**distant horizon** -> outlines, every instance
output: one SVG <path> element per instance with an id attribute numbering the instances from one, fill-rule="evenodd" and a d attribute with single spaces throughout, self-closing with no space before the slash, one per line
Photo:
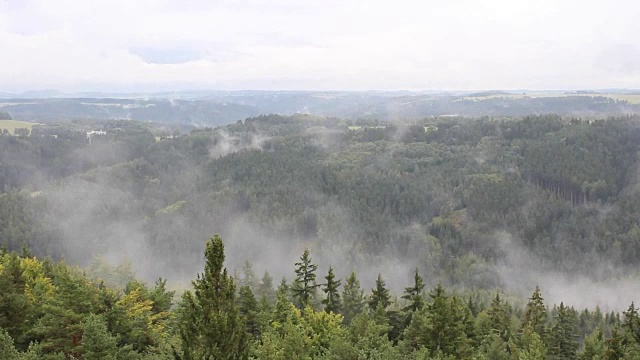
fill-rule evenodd
<path id="1" fill-rule="evenodd" d="M 0 97 L 5 99 L 9 96 L 38 98 L 66 98 L 81 95 L 119 95 L 123 96 L 132 95 L 183 94 L 195 94 L 200 93 L 204 94 L 227 93 L 267 93 L 271 92 L 292 93 L 400 93 L 427 94 L 451 94 L 496 93 L 505 93 L 513 95 L 530 94 L 568 94 L 586 95 L 590 93 L 597 94 L 624 94 L 640 92 L 640 88 L 566 88 L 532 89 L 523 88 L 519 89 L 482 88 L 474 89 L 384 89 L 343 90 L 339 89 L 262 89 L 258 88 L 234 89 L 201 88 L 185 89 L 176 89 L 134 90 L 113 90 L 95 91 L 91 90 L 69 91 L 60 90 L 52 88 L 44 89 L 30 89 L 22 91 L 10 91 L 0 90 Z"/>

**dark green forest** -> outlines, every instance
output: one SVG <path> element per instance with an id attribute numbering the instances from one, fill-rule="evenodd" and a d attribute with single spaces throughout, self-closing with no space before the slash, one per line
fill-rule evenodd
<path id="1" fill-rule="evenodd" d="M 3 249 L 0 270 L 0 346 L 15 358 L 136 358 L 217 359 L 221 358 L 442 359 L 633 359 L 640 347 L 640 318 L 634 305 L 640 255 L 640 170 L 639 166 L 640 118 L 633 116 L 589 119 L 544 116 L 484 118 L 437 117 L 408 121 L 349 120 L 301 115 L 262 115 L 222 127 L 195 129 L 187 133 L 143 122 L 87 120 L 34 126 L 30 136 L 0 136 L 0 242 Z"/>

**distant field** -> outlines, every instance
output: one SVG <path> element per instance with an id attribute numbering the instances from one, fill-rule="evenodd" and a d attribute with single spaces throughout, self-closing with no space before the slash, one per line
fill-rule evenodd
<path id="1" fill-rule="evenodd" d="M 520 99 L 528 97 L 533 98 L 565 97 L 572 96 L 605 97 L 613 99 L 620 101 L 626 101 L 630 104 L 640 104 L 640 94 L 609 94 L 605 93 L 591 94 L 563 94 L 551 93 L 547 94 L 543 93 L 535 93 L 533 94 L 499 94 L 483 96 L 475 97 L 477 96 L 470 96 L 465 98 L 470 99 L 474 99 L 481 100 L 495 98 L 503 98 Z"/>
<path id="2" fill-rule="evenodd" d="M 39 125 L 38 123 L 22 121 L 12 120 L 0 120 L 0 129 L 6 129 L 10 132 L 8 133 L 14 134 L 15 129 L 18 128 L 27 128 L 31 133 L 31 130 L 34 125 Z"/>
<path id="3" fill-rule="evenodd" d="M 384 129 L 387 127 L 383 125 L 384 126 L 348 126 L 348 130 L 357 131 L 355 130 L 360 130 L 364 128 L 369 129 Z"/>

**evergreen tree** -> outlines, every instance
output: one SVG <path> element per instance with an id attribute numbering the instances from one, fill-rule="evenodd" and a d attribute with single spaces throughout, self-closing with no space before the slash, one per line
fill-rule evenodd
<path id="1" fill-rule="evenodd" d="M 90 314 L 87 317 L 83 325 L 82 348 L 84 354 L 83 358 L 87 360 L 116 360 L 117 344 L 117 339 L 109 333 L 107 326 L 104 320 L 101 316 Z"/>
<path id="2" fill-rule="evenodd" d="M 2 359 L 9 360 L 19 360 L 20 356 L 19 352 L 15 348 L 13 339 L 6 330 L 0 327 L 0 354 L 2 354 Z"/>
<path id="3" fill-rule="evenodd" d="M 405 314 L 405 326 L 411 322 L 411 318 L 413 314 L 418 310 L 422 309 L 424 305 L 424 297 L 423 293 L 425 285 L 423 280 L 419 273 L 416 267 L 414 275 L 414 282 L 412 287 L 406 287 L 402 299 L 407 300 L 408 304 L 402 310 Z"/>
<path id="4" fill-rule="evenodd" d="M 278 288 L 276 295 L 276 299 L 274 311 L 273 320 L 281 324 L 285 324 L 288 320 L 288 318 L 291 314 L 291 306 L 292 306 L 289 295 L 289 287 L 287 286 L 286 279 L 282 278 L 281 282 Z"/>
<path id="5" fill-rule="evenodd" d="M 239 314 L 244 317 L 246 326 L 246 331 L 254 337 L 252 338 L 258 338 L 260 334 L 260 326 L 258 318 L 258 303 L 251 289 L 247 284 L 240 287 L 237 298 Z"/>
<path id="6" fill-rule="evenodd" d="M 604 360 L 606 357 L 606 351 L 607 349 L 602 327 L 598 327 L 598 328 L 594 330 L 592 334 L 585 338 L 584 345 L 584 351 L 580 355 L 579 359 L 584 360 L 600 359 Z"/>
<path id="7" fill-rule="evenodd" d="M 245 326 L 235 304 L 235 286 L 224 265 L 224 246 L 220 237 L 216 235 L 207 242 L 205 253 L 205 266 L 204 273 L 193 282 L 194 291 L 185 291 L 178 312 L 178 326 L 182 342 L 180 352 L 175 351 L 175 359 L 186 360 L 248 359 L 248 335 L 245 331 Z"/>
<path id="8" fill-rule="evenodd" d="M 269 273 L 266 270 L 258 286 L 256 293 L 256 297 L 260 299 L 261 303 L 263 301 L 271 305 L 275 304 L 276 298 L 276 294 L 273 283 L 273 279 Z"/>
<path id="9" fill-rule="evenodd" d="M 511 317 L 509 305 L 501 301 L 499 294 L 497 293 L 490 306 L 487 310 L 487 314 L 489 318 L 489 322 L 492 333 L 498 335 L 505 343 L 508 342 L 511 336 Z"/>
<path id="10" fill-rule="evenodd" d="M 149 292 L 149 298 L 153 303 L 153 312 L 156 314 L 169 311 L 173 303 L 173 299 L 176 291 L 168 291 L 166 288 L 166 279 L 158 278 L 160 279 L 156 280 L 154 289 Z"/>
<path id="11" fill-rule="evenodd" d="M 349 325 L 354 318 L 364 310 L 365 303 L 364 292 L 361 288 L 359 280 L 357 280 L 355 272 L 352 272 L 350 276 L 346 280 L 342 294 L 343 306 L 342 313 L 344 317 L 344 324 Z"/>
<path id="12" fill-rule="evenodd" d="M 243 265 L 242 272 L 242 279 L 240 282 L 240 287 L 244 286 L 248 286 L 252 292 L 258 290 L 258 281 L 252 265 L 247 259 Z"/>
<path id="13" fill-rule="evenodd" d="M 313 263 L 308 249 L 305 249 L 300 259 L 300 262 L 295 263 L 296 269 L 295 268 L 296 278 L 291 289 L 292 294 L 297 303 L 298 307 L 302 309 L 309 305 L 313 305 L 313 301 L 316 296 L 316 291 L 319 286 L 316 282 L 316 275 L 317 265 Z"/>
<path id="14" fill-rule="evenodd" d="M 375 311 L 379 304 L 384 310 L 391 304 L 389 291 L 386 287 L 386 284 L 380 273 L 376 280 L 375 288 L 372 289 L 372 292 L 368 302 L 369 308 L 373 311 Z"/>
<path id="15" fill-rule="evenodd" d="M 611 338 L 606 340 L 606 345 L 605 360 L 619 360 L 624 359 L 625 347 L 626 340 L 623 331 L 621 331 L 619 327 L 616 326 L 612 331 Z"/>
<path id="16" fill-rule="evenodd" d="M 323 299 L 321 303 L 325 305 L 324 311 L 327 312 L 340 313 L 342 308 L 342 302 L 340 297 L 339 288 L 341 284 L 341 280 L 336 280 L 332 267 L 330 267 L 327 275 L 325 278 L 327 282 L 324 285 L 322 290 L 325 294 L 325 299 Z"/>
<path id="17" fill-rule="evenodd" d="M 11 254 L 4 254 L 0 249 L 0 259 L 3 265 L 0 269 L 0 327 L 6 330 L 13 341 L 23 337 L 26 331 L 25 324 L 29 310 L 28 301 L 24 294 L 25 284 L 26 282 L 23 276 L 23 272 L 20 265 L 20 259 L 15 253 Z M 23 341 L 17 347 L 22 350 L 28 345 L 28 341 Z"/>
<path id="18" fill-rule="evenodd" d="M 568 308 L 561 302 L 557 310 L 556 322 L 551 331 L 551 335 L 549 353 L 554 359 L 569 360 L 577 358 L 577 354 L 578 344 L 576 340 L 575 327 L 576 320 L 573 310 Z"/>
<path id="19" fill-rule="evenodd" d="M 534 292 L 526 305 L 524 319 L 522 323 L 522 327 L 530 326 L 540 337 L 544 341 L 546 342 L 548 333 L 547 324 L 547 309 L 544 304 L 544 300 L 541 294 L 540 288 L 537 285 Z"/>
<path id="20" fill-rule="evenodd" d="M 622 325 L 623 330 L 628 337 L 637 343 L 640 343 L 640 316 L 636 307 L 633 301 L 625 312 L 623 312 L 624 318 Z"/>
<path id="21" fill-rule="evenodd" d="M 509 348 L 518 360 L 543 360 L 547 359 L 547 349 L 537 333 L 533 331 L 532 326 L 526 326 L 523 330 L 519 348 L 512 339 L 509 343 Z"/>
<path id="22" fill-rule="evenodd" d="M 422 347 L 429 349 L 431 356 L 437 356 L 440 352 L 444 355 L 462 359 L 470 358 L 472 353 L 471 341 L 468 336 L 467 330 L 471 324 L 471 313 L 464 302 L 455 297 L 446 296 L 443 286 L 439 285 L 429 294 L 430 301 L 425 307 L 415 313 L 411 322 L 404 332 L 402 346 L 407 353 L 414 351 Z"/>

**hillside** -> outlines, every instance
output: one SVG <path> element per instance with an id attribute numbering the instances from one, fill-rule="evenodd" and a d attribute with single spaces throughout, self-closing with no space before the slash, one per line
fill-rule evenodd
<path id="1" fill-rule="evenodd" d="M 0 101 L 0 111 L 10 113 L 14 119 L 47 123 L 76 120 L 128 120 L 147 121 L 184 128 L 215 126 L 227 124 L 262 114 L 313 114 L 328 117 L 390 121 L 403 120 L 420 120 L 426 117 L 449 115 L 456 115 L 470 118 L 486 116 L 501 117 L 553 114 L 572 117 L 594 118 L 618 114 L 640 113 L 639 96 L 627 93 L 591 94 L 572 94 L 533 92 L 524 94 L 495 91 L 468 93 L 445 92 L 439 93 L 367 91 L 361 92 L 263 91 L 219 91 L 215 92 L 140 94 L 136 95 L 100 94 L 88 94 L 84 97 L 27 98 L 11 98 Z"/>
<path id="2" fill-rule="evenodd" d="M 206 349 L 205 330 L 189 325 L 213 315 L 200 306 L 226 306 L 228 328 L 220 328 L 221 334 L 239 336 L 236 350 L 260 359 L 275 351 L 290 351 L 291 342 L 301 341 L 297 353 L 345 358 L 358 351 L 383 348 L 388 357 L 496 356 L 507 348 L 555 355 L 561 345 L 571 354 L 612 350 L 610 341 L 626 342 L 620 351 L 635 352 L 628 324 L 636 320 L 633 304 L 638 288 L 640 194 L 638 166 L 640 119 L 636 117 L 584 120 L 554 116 L 473 119 L 446 117 L 407 122 L 352 121 L 303 115 L 289 116 L 270 115 L 249 118 L 231 125 L 160 136 L 155 124 L 130 121 L 80 122 L 33 126 L 32 136 L 0 136 L 0 217 L 2 304 L 0 315 L 0 345 L 19 358 L 42 354 L 45 358 L 88 357 L 95 351 L 137 358 L 171 358 L 173 352 L 199 354 Z M 196 276 L 205 267 L 219 283 L 227 301 L 210 303 L 198 293 L 212 288 Z M 186 292 L 173 309 L 165 283 L 184 290 L 193 278 L 196 293 Z M 441 338 L 420 335 L 438 315 L 449 334 Z M 72 325 L 67 332 L 51 333 L 61 319 Z M 466 346 L 436 347 L 439 341 L 462 341 Z M 150 283 L 161 277 L 155 288 L 136 281 L 133 273 Z M 205 243 L 216 232 L 225 239 L 225 261 L 218 236 Z M 80 308 L 64 299 L 87 299 Z M 530 310 L 547 320 L 531 322 Z M 274 280 L 284 277 L 276 296 Z M 541 298 L 536 286 L 544 290 L 547 308 Z M 246 332 L 237 333 L 233 326 L 243 326 Z M 344 306 L 334 294 L 343 294 Z"/>
<path id="3" fill-rule="evenodd" d="M 32 137 L 1 137 L 0 187 L 6 190 L 1 199 L 2 244 L 12 251 L 27 245 L 37 254 L 64 258 L 75 263 L 86 264 L 94 253 L 117 259 L 123 256 L 135 257 L 144 277 L 191 278 L 196 269 L 203 238 L 217 232 L 227 239 L 232 268 L 249 259 L 258 269 L 271 268 L 293 261 L 303 247 L 313 248 L 322 267 L 332 264 L 342 274 L 357 269 L 373 278 L 378 271 L 394 273 L 401 283 L 416 266 L 427 275 L 427 282 L 478 288 L 505 286 L 524 291 L 550 278 L 558 289 L 576 284 L 575 275 L 588 282 L 618 279 L 637 274 L 639 196 L 637 164 L 639 129 L 636 117 L 589 121 L 552 116 L 517 119 L 431 119 L 420 124 L 356 122 L 308 116 L 273 116 L 258 117 L 215 129 L 198 130 L 184 136 L 155 139 L 147 124 L 122 121 L 101 124 L 106 134 L 89 140 L 80 126 L 35 127 Z"/>

